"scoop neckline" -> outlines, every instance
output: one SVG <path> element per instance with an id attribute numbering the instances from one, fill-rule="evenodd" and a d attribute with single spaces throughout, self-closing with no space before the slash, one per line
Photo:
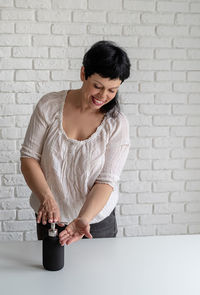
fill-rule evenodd
<path id="1" fill-rule="evenodd" d="M 103 119 L 100 124 L 97 128 L 95 132 L 93 133 L 87 138 L 83 140 L 71 139 L 73 138 L 68 137 L 68 136 L 63 127 L 63 116 L 64 106 L 66 101 L 67 95 L 70 90 L 64 90 L 63 101 L 61 105 L 60 114 L 60 129 L 65 138 L 69 141 L 73 143 L 82 144 L 92 141 L 99 133 L 101 130 L 106 120 L 107 116 L 107 114 L 105 114 Z"/>

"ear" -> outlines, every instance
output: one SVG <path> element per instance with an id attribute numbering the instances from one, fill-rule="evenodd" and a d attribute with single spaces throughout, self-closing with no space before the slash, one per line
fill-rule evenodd
<path id="1" fill-rule="evenodd" d="M 83 80 L 84 82 L 85 78 L 84 66 L 81 67 L 80 76 L 82 82 Z"/>

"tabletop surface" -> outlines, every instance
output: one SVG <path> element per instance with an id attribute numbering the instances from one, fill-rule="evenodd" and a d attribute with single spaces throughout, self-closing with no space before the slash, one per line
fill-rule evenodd
<path id="1" fill-rule="evenodd" d="M 62 270 L 54 272 L 44 270 L 42 263 L 42 241 L 24 242 L 0 242 L 0 289 L 2 295 L 9 295 L 13 294 L 28 295 L 45 294 L 49 295 L 54 294 L 74 295 L 83 294 L 105 295 L 109 294 L 116 295 L 184 295 L 189 294 L 196 295 L 200 295 L 200 235 L 180 235 L 176 236 L 165 236 L 143 237 L 98 239 L 86 240 L 81 240 L 65 247 L 65 265 Z"/>

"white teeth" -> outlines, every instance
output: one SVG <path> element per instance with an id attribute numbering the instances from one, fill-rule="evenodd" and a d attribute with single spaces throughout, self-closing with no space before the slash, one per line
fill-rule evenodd
<path id="1" fill-rule="evenodd" d="M 93 96 L 94 101 L 98 104 L 100 105 L 104 103 L 104 102 L 94 98 Z"/>

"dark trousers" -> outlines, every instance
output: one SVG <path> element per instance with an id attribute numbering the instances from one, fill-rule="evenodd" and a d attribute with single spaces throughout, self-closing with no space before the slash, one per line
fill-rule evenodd
<path id="1" fill-rule="evenodd" d="M 117 225 L 115 213 L 115 208 L 108 217 L 97 223 L 95 223 L 90 225 L 90 232 L 94 239 L 95 238 L 107 238 L 116 237 L 118 231 L 117 229 Z M 37 232 L 38 240 L 43 240 L 48 234 L 48 230 L 51 226 L 49 222 L 45 225 L 44 225 L 41 223 L 37 224 Z M 63 227 L 61 227 L 56 224 L 56 228 L 58 229 L 58 234 L 65 229 L 66 225 Z M 83 236 L 83 240 L 84 239 L 88 237 Z M 35 214 L 36 216 L 37 218 L 37 214 Z"/>

